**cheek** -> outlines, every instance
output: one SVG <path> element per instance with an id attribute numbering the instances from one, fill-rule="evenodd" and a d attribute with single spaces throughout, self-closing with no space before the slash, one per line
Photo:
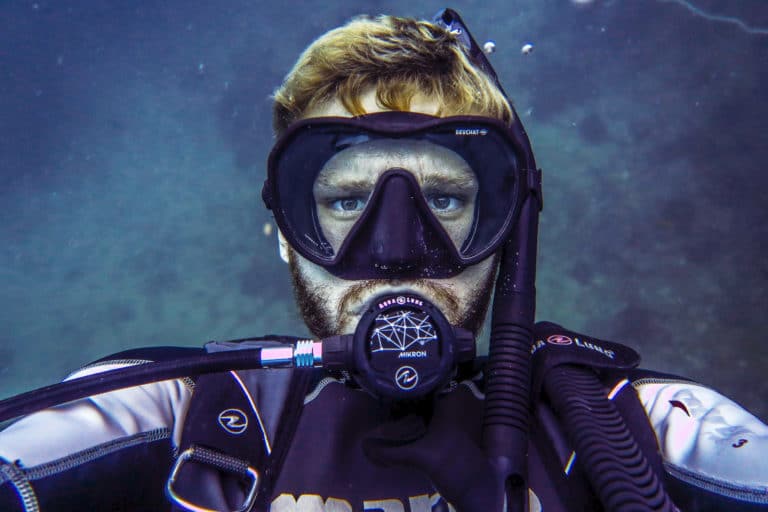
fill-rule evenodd
<path id="1" fill-rule="evenodd" d="M 332 247 L 334 254 L 338 253 L 339 248 L 354 224 L 354 221 L 342 221 L 333 218 L 331 213 L 325 208 L 318 205 L 316 207 L 318 222 L 323 235 L 327 241 Z"/>
<path id="2" fill-rule="evenodd" d="M 468 268 L 460 274 L 447 280 L 448 284 L 456 289 L 459 295 L 472 294 L 479 286 L 484 286 L 491 274 L 495 272 L 495 258 L 492 256 Z"/>
<path id="3" fill-rule="evenodd" d="M 295 252 L 291 255 L 305 282 L 315 291 L 322 294 L 327 297 L 329 303 L 336 303 L 348 288 L 354 284 L 354 282 L 346 281 L 331 274 L 320 266 L 315 264 L 304 258 Z"/>
<path id="4" fill-rule="evenodd" d="M 460 248 L 469 235 L 472 225 L 473 219 L 471 215 L 463 215 L 459 218 L 452 221 L 443 223 L 443 226 L 451 239 L 455 247 Z"/>

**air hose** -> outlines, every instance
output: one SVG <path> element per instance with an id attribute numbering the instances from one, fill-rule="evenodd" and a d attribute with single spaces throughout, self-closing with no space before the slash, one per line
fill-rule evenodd
<path id="1" fill-rule="evenodd" d="M 32 413 L 47 408 L 94 395 L 144 384 L 195 375 L 261 367 L 262 349 L 253 349 L 212 354 L 202 354 L 165 361 L 149 362 L 65 381 L 27 392 L 0 401 L 0 422 Z"/>
<path id="2" fill-rule="evenodd" d="M 580 366 L 565 364 L 552 369 L 544 380 L 544 388 L 564 428 L 592 487 L 607 512 L 674 512 L 678 510 L 664 489 L 659 477 L 654 471 L 629 430 L 616 405 L 607 398 L 603 385 L 592 370 Z"/>

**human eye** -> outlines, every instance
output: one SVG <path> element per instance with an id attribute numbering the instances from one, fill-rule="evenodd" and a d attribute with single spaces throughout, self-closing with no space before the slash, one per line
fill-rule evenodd
<path id="1" fill-rule="evenodd" d="M 432 210 L 438 213 L 452 213 L 464 207 L 465 202 L 463 199 L 454 195 L 440 194 L 433 194 L 426 197 L 427 203 Z"/>
<path id="2" fill-rule="evenodd" d="M 342 198 L 331 199 L 328 203 L 329 209 L 338 215 L 352 215 L 357 214 L 363 210 L 367 202 L 367 197 L 344 197 Z"/>

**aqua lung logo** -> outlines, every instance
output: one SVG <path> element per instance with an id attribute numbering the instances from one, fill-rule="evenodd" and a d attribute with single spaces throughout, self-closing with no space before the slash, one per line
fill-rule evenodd
<path id="1" fill-rule="evenodd" d="M 248 423 L 248 419 L 244 412 L 239 409 L 231 408 L 221 412 L 218 416 L 218 421 L 222 428 L 231 434 L 238 435 L 243 433 L 247 429 Z"/>
<path id="2" fill-rule="evenodd" d="M 615 353 L 613 350 L 604 348 L 596 343 L 591 342 L 577 338 L 575 338 L 574 341 L 576 345 L 580 348 L 585 349 L 599 353 L 611 359 L 615 359 Z"/>
<path id="3" fill-rule="evenodd" d="M 418 306 L 423 306 L 424 302 L 420 300 L 413 297 L 399 296 L 395 298 L 390 298 L 383 301 L 378 304 L 378 307 L 380 310 L 386 308 L 395 304 L 399 305 L 412 304 Z"/>
<path id="4" fill-rule="evenodd" d="M 548 343 L 556 345 L 569 345 L 573 343 L 573 341 L 570 337 L 563 335 L 556 334 L 548 337 L 547 340 Z"/>
<path id="5" fill-rule="evenodd" d="M 548 344 L 558 346 L 565 346 L 574 345 L 579 349 L 583 349 L 598 353 L 610 359 L 615 359 L 616 355 L 614 350 L 604 347 L 596 343 L 581 339 L 577 337 L 572 338 L 568 336 L 560 334 L 555 334 L 550 336 L 546 339 L 546 343 L 541 339 L 534 342 L 531 347 L 530 353 L 534 354 L 544 347 Z"/>
<path id="6" fill-rule="evenodd" d="M 531 347 L 530 353 L 534 354 L 547 345 L 545 344 L 549 344 L 557 346 L 567 346 L 573 344 L 573 339 L 565 335 L 559 334 L 553 334 L 546 339 L 546 343 L 540 339 L 534 342 Z"/>
<path id="7" fill-rule="evenodd" d="M 414 388 L 418 383 L 419 377 L 417 372 L 412 366 L 402 366 L 395 372 L 395 381 L 398 387 L 404 391 L 408 391 Z"/>
<path id="8" fill-rule="evenodd" d="M 487 135 L 488 131 L 486 128 L 456 128 L 455 131 L 455 135 L 460 136 L 483 136 Z"/>

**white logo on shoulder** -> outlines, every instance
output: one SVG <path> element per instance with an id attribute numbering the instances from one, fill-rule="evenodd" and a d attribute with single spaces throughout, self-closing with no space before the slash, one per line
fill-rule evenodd
<path id="1" fill-rule="evenodd" d="M 231 434 L 238 435 L 244 433 L 248 426 L 248 419 L 245 413 L 239 409 L 233 408 L 222 411 L 218 416 L 218 421 L 222 428 Z"/>

